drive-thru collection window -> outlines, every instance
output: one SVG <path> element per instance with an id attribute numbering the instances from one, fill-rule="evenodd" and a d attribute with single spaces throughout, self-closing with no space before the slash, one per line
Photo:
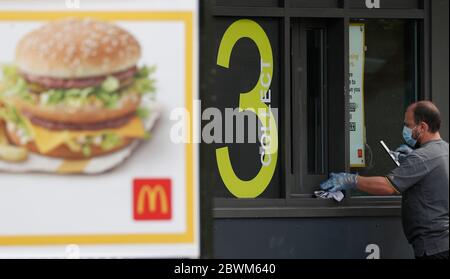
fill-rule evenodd
<path id="1" fill-rule="evenodd" d="M 429 55 L 430 1 L 367 1 L 363 0 L 325 1 L 233 1 L 218 0 L 205 2 L 202 8 L 202 85 L 201 92 L 202 108 L 214 107 L 221 110 L 223 127 L 221 140 L 201 146 L 202 185 L 208 185 L 208 189 L 215 198 L 215 216 L 225 217 L 252 216 L 282 216 L 323 215 L 399 214 L 400 197 L 369 197 L 357 192 L 346 193 L 347 198 L 340 205 L 340 209 L 327 211 L 327 206 L 334 206 L 333 202 L 313 199 L 313 191 L 319 189 L 319 183 L 327 178 L 330 172 L 349 171 L 365 175 L 384 175 L 395 166 L 379 144 L 381 139 L 393 149 L 402 143 L 401 133 L 405 108 L 413 101 L 430 98 L 430 60 Z M 242 105 L 244 96 L 257 88 L 259 82 L 269 85 L 258 99 L 271 108 L 277 121 L 271 132 L 277 134 L 277 152 L 269 159 L 263 148 L 261 139 L 266 142 L 261 130 L 261 118 L 257 122 Z M 245 138 L 239 142 L 228 137 L 226 121 L 234 121 L 236 134 L 238 121 L 252 120 L 245 122 Z M 248 140 L 253 132 L 257 134 L 257 141 L 252 143 Z M 203 128 L 212 118 L 203 116 Z M 247 188 L 248 192 L 235 191 L 238 186 Z M 271 69 L 270 76 L 264 71 L 267 64 Z M 223 52 L 227 55 L 227 65 L 223 63 Z M 232 109 L 236 109 L 233 115 L 228 114 Z"/>

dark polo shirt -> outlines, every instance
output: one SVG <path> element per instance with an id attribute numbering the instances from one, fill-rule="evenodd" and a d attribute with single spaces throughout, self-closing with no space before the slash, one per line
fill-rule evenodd
<path id="1" fill-rule="evenodd" d="M 402 194 L 402 220 L 404 232 L 409 242 L 413 245 L 414 251 L 416 256 L 431 255 L 449 250 L 449 144 L 442 140 L 433 140 L 422 145 L 407 156 L 402 160 L 401 165 L 392 171 L 387 177 L 395 188 Z"/>

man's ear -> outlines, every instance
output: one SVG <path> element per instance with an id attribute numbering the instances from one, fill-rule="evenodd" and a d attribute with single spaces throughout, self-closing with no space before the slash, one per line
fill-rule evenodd
<path id="1" fill-rule="evenodd" d="M 429 126 L 426 122 L 422 121 L 420 124 L 421 128 L 422 126 L 423 131 L 428 132 L 429 132 Z"/>

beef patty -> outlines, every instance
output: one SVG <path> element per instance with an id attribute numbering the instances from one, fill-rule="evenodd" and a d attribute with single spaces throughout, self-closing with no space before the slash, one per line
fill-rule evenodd
<path id="1" fill-rule="evenodd" d="M 57 122 L 51 121 L 34 116 L 26 112 L 22 112 L 30 121 L 32 124 L 51 130 L 73 130 L 80 131 L 87 130 L 92 131 L 97 130 L 117 128 L 122 126 L 128 123 L 132 118 L 136 116 L 135 112 L 122 116 L 118 118 L 102 122 L 92 123 L 69 123 Z"/>
<path id="2" fill-rule="evenodd" d="M 61 89 L 82 88 L 100 86 L 107 76 L 108 75 L 83 78 L 71 79 L 66 79 L 50 77 L 38 76 L 25 73 L 22 72 L 21 74 L 27 82 L 38 85 L 46 89 Z M 130 68 L 123 71 L 111 74 L 108 76 L 113 76 L 119 80 L 121 84 L 125 81 L 133 77 L 137 70 L 136 65 Z"/>

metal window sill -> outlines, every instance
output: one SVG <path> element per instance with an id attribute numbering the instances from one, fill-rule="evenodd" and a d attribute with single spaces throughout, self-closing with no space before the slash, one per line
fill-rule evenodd
<path id="1" fill-rule="evenodd" d="M 214 201 L 214 211 L 213 209 L 214 218 L 292 218 L 315 217 L 351 217 L 374 216 L 400 216 L 401 212 L 401 197 L 351 197 L 345 199 L 339 203 L 333 200 L 328 200 L 313 198 L 289 199 L 228 199 L 216 198 Z"/>

